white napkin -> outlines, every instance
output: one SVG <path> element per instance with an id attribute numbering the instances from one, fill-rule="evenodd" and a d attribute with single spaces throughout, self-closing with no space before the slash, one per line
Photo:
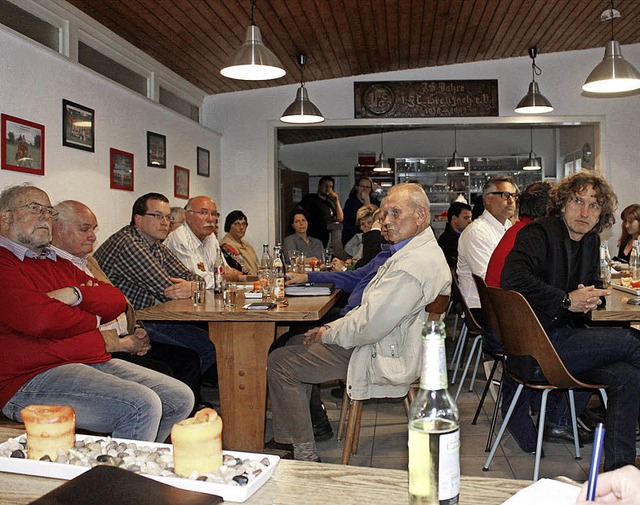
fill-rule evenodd
<path id="1" fill-rule="evenodd" d="M 538 505 L 541 503 L 551 503 L 554 505 L 574 505 L 580 492 L 580 487 L 551 479 L 541 479 L 533 484 L 521 490 L 501 505 Z"/>

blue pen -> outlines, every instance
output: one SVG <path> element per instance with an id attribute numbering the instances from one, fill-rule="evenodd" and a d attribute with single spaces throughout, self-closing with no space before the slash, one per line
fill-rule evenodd
<path id="1" fill-rule="evenodd" d="M 598 423 L 595 430 L 593 448 L 588 479 L 587 495 L 586 496 L 587 501 L 595 501 L 596 488 L 598 473 L 602 455 L 605 430 L 602 423 Z"/>

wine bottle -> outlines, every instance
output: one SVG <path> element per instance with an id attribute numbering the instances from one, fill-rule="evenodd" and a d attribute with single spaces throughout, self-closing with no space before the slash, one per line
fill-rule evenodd
<path id="1" fill-rule="evenodd" d="M 274 294 L 277 302 L 282 302 L 285 298 L 285 281 L 284 264 L 282 260 L 282 256 L 280 246 L 280 244 L 276 244 L 274 248 L 274 252 L 272 266 L 275 279 L 275 285 Z"/>
<path id="2" fill-rule="evenodd" d="M 600 248 L 600 273 L 604 288 L 609 289 L 611 285 L 611 260 L 608 248 L 608 241 L 604 241 Z"/>
<path id="3" fill-rule="evenodd" d="M 411 406 L 408 418 L 409 476 L 409 505 L 453 505 L 458 503 L 460 483 L 460 464 L 459 459 L 460 437 L 458 408 L 447 390 L 447 373 L 445 357 L 444 324 L 434 321 L 430 321 L 424 325 L 422 335 L 423 341 L 422 370 L 419 390 Z"/>
<path id="4" fill-rule="evenodd" d="M 630 262 L 629 260 L 630 268 L 630 273 L 633 281 L 637 281 L 640 280 L 640 252 L 638 248 L 640 246 L 637 239 L 633 241 L 632 248 L 630 254 Z"/>

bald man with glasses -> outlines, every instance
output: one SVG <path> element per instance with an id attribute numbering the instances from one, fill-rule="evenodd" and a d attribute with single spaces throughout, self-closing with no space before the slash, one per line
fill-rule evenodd
<path id="1" fill-rule="evenodd" d="M 197 196 L 190 199 L 185 207 L 185 222 L 170 234 L 163 243 L 189 270 L 205 279 L 208 289 L 213 289 L 215 285 L 215 271 L 214 266 L 218 256 L 221 252 L 215 232 L 220 214 L 214 201 L 206 196 Z M 229 267 L 223 257 L 223 261 L 225 265 L 225 277 L 236 281 L 242 273 L 237 270 Z"/>
<path id="2" fill-rule="evenodd" d="M 173 299 L 184 299 L 192 297 L 191 281 L 202 280 L 200 276 L 190 271 L 163 243 L 169 232 L 171 212 L 168 200 L 164 195 L 157 193 L 147 193 L 137 199 L 133 206 L 131 222 L 106 240 L 93 255 L 106 275 L 128 298 L 136 310 Z M 215 364 L 215 351 L 206 331 L 196 325 L 180 323 L 147 323 L 146 326 L 154 341 L 191 348 L 199 353 L 202 373 Z"/>

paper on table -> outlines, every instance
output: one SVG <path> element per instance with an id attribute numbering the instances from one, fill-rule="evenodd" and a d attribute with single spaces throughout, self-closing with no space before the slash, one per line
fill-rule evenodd
<path id="1" fill-rule="evenodd" d="M 521 490 L 501 505 L 538 505 L 545 502 L 557 505 L 574 505 L 580 491 L 580 487 L 551 479 L 541 479 L 533 484 Z"/>

